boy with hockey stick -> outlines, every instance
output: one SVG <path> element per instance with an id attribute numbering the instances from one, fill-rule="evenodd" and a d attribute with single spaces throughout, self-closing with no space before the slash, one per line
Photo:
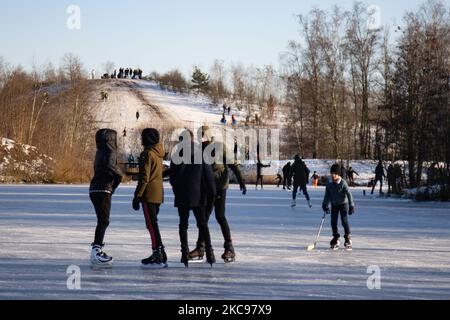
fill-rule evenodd
<path id="1" fill-rule="evenodd" d="M 147 228 L 150 234 L 153 254 L 148 258 L 141 260 L 143 267 L 156 268 L 160 268 L 167 267 L 167 258 L 164 246 L 161 237 L 158 224 L 158 217 L 159 210 L 164 198 L 163 193 L 163 158 L 165 154 L 164 149 L 160 141 L 160 136 L 158 130 L 151 128 L 147 128 L 142 131 L 141 139 L 144 149 L 139 158 L 139 181 L 135 191 L 133 202 L 133 210 L 139 211 L 141 203 L 143 210 Z"/>
<path id="2" fill-rule="evenodd" d="M 91 202 L 93 203 L 97 217 L 97 224 L 95 232 L 95 239 L 91 246 L 91 254 L 90 258 L 92 266 L 112 266 L 113 258 L 107 255 L 103 250 L 104 245 L 103 241 L 106 230 L 109 225 L 109 221 L 112 196 L 122 180 L 122 174 L 117 166 L 117 132 L 110 129 L 101 129 L 95 135 L 97 150 L 94 165 L 94 176 L 91 181 L 89 191 Z"/>
<path id="3" fill-rule="evenodd" d="M 339 214 L 341 217 L 341 221 L 345 231 L 345 243 L 344 245 L 347 250 L 352 250 L 351 232 L 348 220 L 348 215 L 352 215 L 355 211 L 354 202 L 347 183 L 340 177 L 340 166 L 337 164 L 333 164 L 330 170 L 332 181 L 327 184 L 324 198 L 322 206 L 323 210 L 327 213 L 330 213 L 329 203 L 331 202 L 331 224 L 333 233 L 333 237 L 330 243 L 331 249 L 336 250 L 339 248 L 340 241 L 339 240 L 340 236 L 337 225 Z"/>

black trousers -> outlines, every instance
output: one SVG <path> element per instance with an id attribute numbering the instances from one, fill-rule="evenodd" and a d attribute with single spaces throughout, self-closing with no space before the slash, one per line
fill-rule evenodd
<path id="1" fill-rule="evenodd" d="M 209 204 L 206 208 L 206 222 L 208 222 L 213 210 L 215 211 L 215 217 L 221 228 L 222 233 L 224 240 L 226 244 L 231 244 L 232 242 L 230 228 L 227 220 L 225 214 L 225 209 L 226 197 L 227 189 L 223 190 L 218 190 L 216 198 L 214 203 Z M 198 246 L 205 242 L 205 240 L 199 231 L 199 235 L 197 243 Z"/>
<path id="2" fill-rule="evenodd" d="M 378 181 L 380 182 L 380 193 L 382 192 L 383 180 L 383 178 L 376 178 L 373 185 L 371 193 L 372 195 L 374 192 L 374 190 Z"/>
<path id="3" fill-rule="evenodd" d="M 289 190 L 291 186 L 291 179 L 289 177 L 285 176 L 283 179 L 283 188 L 284 190 L 287 186 Z"/>
<path id="4" fill-rule="evenodd" d="M 263 186 L 263 176 L 261 175 L 257 175 L 256 184 L 256 189 L 258 186 L 258 182 L 260 182 L 261 188 L 262 190 Z"/>
<path id="5" fill-rule="evenodd" d="M 294 200 L 295 200 L 297 196 L 298 188 L 302 191 L 305 196 L 308 202 L 310 199 L 310 197 L 307 191 L 307 187 L 306 184 L 302 185 L 299 185 L 294 183 L 293 191 L 292 196 Z"/>
<path id="6" fill-rule="evenodd" d="M 163 246 L 157 218 L 158 214 L 159 214 L 160 204 L 156 204 L 144 202 L 142 202 L 142 205 L 147 228 L 150 234 L 152 249 L 153 251 L 159 247 Z"/>
<path id="7" fill-rule="evenodd" d="M 197 222 L 197 226 L 199 230 L 199 235 L 207 248 L 211 248 L 211 239 L 206 216 L 206 207 L 196 207 L 192 208 L 182 207 L 178 207 L 178 212 L 180 220 L 179 229 L 179 233 L 182 250 L 188 252 L 189 248 L 188 241 L 188 231 L 190 211 L 192 210 Z"/>
<path id="8" fill-rule="evenodd" d="M 95 232 L 94 244 L 101 246 L 103 245 L 104 238 L 106 230 L 109 225 L 110 211 L 111 207 L 112 195 L 109 193 L 104 192 L 98 193 L 90 193 L 90 199 L 94 206 L 97 217 L 97 224 Z"/>
<path id="9" fill-rule="evenodd" d="M 331 224 L 333 235 L 333 236 L 337 236 L 339 234 L 338 231 L 338 225 L 337 227 L 338 219 L 339 215 L 340 215 L 342 224 L 344 228 L 345 234 L 346 235 L 351 235 L 351 232 L 348 220 L 348 214 L 349 208 L 348 204 L 342 204 L 344 205 L 336 206 L 332 206 L 331 211 Z"/>

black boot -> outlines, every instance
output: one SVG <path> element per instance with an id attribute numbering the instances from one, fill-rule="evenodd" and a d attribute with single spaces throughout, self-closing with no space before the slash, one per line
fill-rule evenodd
<path id="1" fill-rule="evenodd" d="M 197 243 L 197 245 L 195 249 L 189 253 L 189 259 L 195 261 L 199 261 L 203 260 L 205 252 L 205 244 L 203 243 Z"/>
<path id="2" fill-rule="evenodd" d="M 332 240 L 330 241 L 330 245 L 331 249 L 336 250 L 339 248 L 340 240 L 339 242 L 340 234 L 334 234 Z"/>
<path id="3" fill-rule="evenodd" d="M 223 253 L 222 258 L 225 262 L 225 263 L 234 262 L 235 260 L 235 253 L 233 245 L 230 241 L 230 243 L 225 242 L 224 246 L 225 250 L 224 255 Z"/>
<path id="4" fill-rule="evenodd" d="M 187 269 L 188 265 L 189 261 L 189 248 L 187 246 L 183 246 L 182 244 L 181 251 L 181 263 L 183 263 Z"/>
<path id="5" fill-rule="evenodd" d="M 216 264 L 216 262 L 213 249 L 212 247 L 207 247 L 206 250 L 206 255 L 207 261 L 211 266 L 212 267 L 215 262 Z"/>
<path id="6" fill-rule="evenodd" d="M 150 257 L 147 258 L 142 260 L 141 262 L 143 266 L 144 267 L 155 268 L 159 267 L 163 267 L 167 266 L 165 262 L 163 262 L 161 247 L 160 247 L 156 249 L 155 249 Z"/>
<path id="7" fill-rule="evenodd" d="M 162 245 L 157 249 L 159 250 L 160 260 L 161 263 L 166 264 L 167 262 L 167 255 L 165 251 L 165 247 Z"/>
<path id="8" fill-rule="evenodd" d="M 344 236 L 345 240 L 345 244 L 344 242 L 345 249 L 349 251 L 352 250 L 352 244 L 351 235 L 349 234 L 350 235 L 346 235 Z"/>

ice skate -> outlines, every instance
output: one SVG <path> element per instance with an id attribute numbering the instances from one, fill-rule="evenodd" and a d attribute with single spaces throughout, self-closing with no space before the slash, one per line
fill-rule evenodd
<path id="1" fill-rule="evenodd" d="M 153 251 L 153 254 L 149 257 L 141 261 L 142 267 L 148 269 L 156 269 L 165 268 L 168 266 L 167 263 L 167 257 L 165 252 L 164 247 L 159 247 Z"/>
<path id="2" fill-rule="evenodd" d="M 189 260 L 192 262 L 203 262 L 204 260 L 205 250 L 204 246 L 198 245 L 193 251 L 189 252 Z"/>
<path id="3" fill-rule="evenodd" d="M 107 255 L 103 250 L 104 245 L 101 246 L 96 244 L 92 244 L 91 253 L 90 259 L 92 268 L 93 267 L 108 268 L 112 267 L 113 263 L 113 258 Z"/>
<path id="4" fill-rule="evenodd" d="M 340 242 L 339 237 L 340 239 L 340 235 L 338 233 L 336 236 L 335 234 L 330 242 L 330 248 L 333 250 L 338 250 L 339 248 Z"/>
<path id="5" fill-rule="evenodd" d="M 235 261 L 235 253 L 234 248 L 232 244 L 225 244 L 225 250 L 223 256 L 222 254 L 222 259 L 223 259 L 225 263 L 230 263 Z"/>
<path id="6" fill-rule="evenodd" d="M 344 236 L 345 240 L 344 246 L 346 251 L 352 251 L 352 244 L 351 235 L 346 235 Z"/>

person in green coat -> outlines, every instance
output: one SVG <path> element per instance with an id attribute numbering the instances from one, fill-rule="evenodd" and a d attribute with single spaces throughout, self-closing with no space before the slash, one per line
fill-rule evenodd
<path id="1" fill-rule="evenodd" d="M 235 175 L 240 185 L 240 189 L 245 196 L 247 189 L 238 164 L 231 158 L 227 158 L 227 151 L 225 146 L 220 142 L 214 141 L 209 127 L 207 126 L 202 126 L 200 134 L 203 140 L 202 145 L 202 150 L 204 150 L 211 147 L 211 144 L 215 144 L 215 150 L 223 150 L 223 161 L 219 161 L 216 158 L 212 166 L 216 187 L 216 195 L 215 200 L 207 204 L 207 210 L 206 214 L 207 222 L 214 209 L 217 222 L 219 223 L 224 239 L 224 253 L 221 258 L 226 262 L 233 262 L 235 259 L 235 253 L 229 225 L 225 215 L 226 192 L 229 186 L 229 182 L 228 169 L 231 169 Z M 199 235 L 196 248 L 190 252 L 190 260 L 202 260 L 205 252 L 205 242 L 201 233 L 199 231 Z M 210 154 L 215 158 L 217 154 Z"/>
<path id="2" fill-rule="evenodd" d="M 142 204 L 146 225 L 151 237 L 152 255 L 148 258 L 142 260 L 142 265 L 146 267 L 167 267 L 167 257 L 161 237 L 157 217 L 159 212 L 160 206 L 163 202 L 164 197 L 163 190 L 163 158 L 165 154 L 164 148 L 160 142 L 160 136 L 158 130 L 152 128 L 148 128 L 143 130 L 141 138 L 144 149 L 139 158 L 139 180 L 135 192 L 133 202 L 133 207 L 136 211 L 140 210 L 140 205 Z"/>

